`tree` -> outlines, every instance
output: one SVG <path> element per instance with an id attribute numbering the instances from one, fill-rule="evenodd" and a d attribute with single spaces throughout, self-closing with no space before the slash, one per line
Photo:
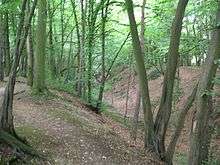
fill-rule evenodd
<path id="1" fill-rule="evenodd" d="M 125 0 L 125 2 L 129 19 L 133 46 L 134 51 L 134 55 L 136 63 L 137 73 L 138 73 L 139 85 L 141 92 L 142 99 L 142 103 L 144 114 L 144 120 L 145 128 L 144 130 L 145 134 L 145 138 L 144 143 L 145 141 L 145 148 L 154 146 L 154 139 L 153 120 L 153 115 L 151 110 L 150 95 L 149 97 L 148 83 L 144 61 L 143 57 L 144 55 L 141 46 L 137 29 L 136 21 L 134 15 L 133 7 L 133 3 L 132 0 Z"/>
<path id="2" fill-rule="evenodd" d="M 211 43 L 210 44 L 207 58 L 202 70 L 202 74 L 199 82 L 197 94 L 196 92 L 196 119 L 193 123 L 192 130 L 192 140 L 190 146 L 189 159 L 188 164 L 193 165 L 198 165 L 204 163 L 208 158 L 211 134 L 210 123 L 210 116 L 213 111 L 212 106 L 212 97 L 210 93 L 213 89 L 213 80 L 216 74 L 216 73 L 218 66 L 218 62 L 220 58 L 220 25 L 219 27 L 220 19 L 220 1 L 218 1 L 218 8 L 216 16 L 216 22 L 215 27 L 212 33 Z"/>
<path id="3" fill-rule="evenodd" d="M 105 8 L 102 8 L 102 18 L 101 33 L 102 51 L 101 55 L 102 53 L 101 60 L 101 81 L 98 97 L 97 106 L 96 104 L 98 111 L 99 111 L 101 107 L 103 98 L 104 90 L 105 86 L 106 74 L 106 64 L 105 60 L 106 50 L 105 45 L 106 47 L 106 26 L 108 13 L 109 3 L 110 0 L 107 0 L 105 7 L 106 6 Z"/>
<path id="4" fill-rule="evenodd" d="M 0 81 L 3 81 L 4 79 L 4 68 L 3 59 L 5 52 L 4 45 L 5 47 L 4 42 L 4 32 L 5 34 L 4 28 L 3 21 L 4 23 L 3 19 L 3 15 L 1 13 L 0 16 L 0 38 L 2 38 L 0 41 Z"/>
<path id="5" fill-rule="evenodd" d="M 136 103 L 134 111 L 132 131 L 131 134 L 131 138 L 132 136 L 133 140 L 136 140 L 138 128 L 138 121 L 140 108 L 141 96 L 140 91 L 141 90 L 137 89 L 137 96 Z M 145 14 L 146 0 L 143 0 L 141 13 L 141 25 L 140 40 L 142 51 L 145 52 L 145 47 L 144 49 L 145 45 L 144 35 L 145 29 Z"/>
<path id="6" fill-rule="evenodd" d="M 16 38 L 16 45 L 14 55 L 14 59 L 11 72 L 10 75 L 9 80 L 5 89 L 4 95 L 3 102 L 0 108 L 0 141 L 4 143 L 8 144 L 17 149 L 29 154 L 33 155 L 37 155 L 37 152 L 34 150 L 29 146 L 25 144 L 21 138 L 19 138 L 15 131 L 14 127 L 13 116 L 13 106 L 14 90 L 16 79 L 17 69 L 23 49 L 24 50 L 26 39 L 28 34 L 29 26 L 31 22 L 37 2 L 36 0 L 33 3 L 33 5 L 27 21 L 25 21 L 25 11 L 27 0 L 22 1 L 20 18 Z"/>
<path id="7" fill-rule="evenodd" d="M 38 1 L 38 17 L 36 33 L 36 46 L 35 63 L 34 68 L 35 66 L 34 75 L 34 83 L 33 88 L 34 86 L 34 92 L 38 93 L 42 93 L 44 92 L 46 87 L 45 84 L 45 57 L 46 39 L 46 23 L 47 17 L 46 13 L 47 9 L 47 4 L 46 0 L 40 0 L 42 1 Z"/>
<path id="8" fill-rule="evenodd" d="M 49 49 L 50 59 L 49 57 L 50 61 L 49 62 L 50 66 L 51 78 L 54 79 L 55 79 L 56 75 L 56 71 L 55 58 L 55 54 L 53 42 L 53 7 L 51 3 L 51 2 L 52 1 L 48 2 L 48 7 L 49 23 L 49 38 L 48 36 L 49 42 Z"/>
<path id="9" fill-rule="evenodd" d="M 175 16 L 171 29 L 170 45 L 169 46 L 168 56 L 166 69 L 164 77 L 162 94 L 160 103 L 159 110 L 156 117 L 154 129 L 158 140 L 157 148 L 158 152 L 160 155 L 161 159 L 165 159 L 165 137 L 170 117 L 172 108 L 172 102 L 175 78 L 177 66 L 179 58 L 179 49 L 182 26 L 182 22 L 184 17 L 185 10 L 188 3 L 188 0 L 179 0 Z"/>
<path id="10" fill-rule="evenodd" d="M 27 35 L 26 47 L 28 59 L 27 70 L 27 85 L 31 86 L 32 88 L 33 84 L 33 82 L 34 74 L 33 76 L 34 68 L 34 56 L 33 43 L 32 32 L 32 28 L 30 27 L 32 27 L 30 24 L 29 30 L 28 37 Z M 30 0 L 28 0 L 27 5 L 26 14 L 27 19 L 30 12 Z"/>

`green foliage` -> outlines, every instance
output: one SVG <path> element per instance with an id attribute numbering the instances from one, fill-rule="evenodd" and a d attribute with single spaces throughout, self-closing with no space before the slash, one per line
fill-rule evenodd
<path id="1" fill-rule="evenodd" d="M 148 75 L 148 79 L 151 80 L 157 79 L 157 78 L 161 76 L 161 72 L 157 69 L 154 69 L 150 71 Z"/>
<path id="2" fill-rule="evenodd" d="M 19 11 L 18 10 L 18 6 L 19 8 L 20 2 L 22 0 L 5 0 L 5 1 L 2 5 L 0 2 L 0 14 L 4 14 L 5 12 L 12 13 Z"/>
<path id="3" fill-rule="evenodd" d="M 52 89 L 57 89 L 55 90 L 63 91 L 68 93 L 73 94 L 75 90 L 74 89 L 74 85 L 70 83 L 65 83 L 65 79 L 63 78 L 61 79 L 55 79 L 57 80 L 52 79 L 48 79 L 47 82 L 47 86 Z"/>

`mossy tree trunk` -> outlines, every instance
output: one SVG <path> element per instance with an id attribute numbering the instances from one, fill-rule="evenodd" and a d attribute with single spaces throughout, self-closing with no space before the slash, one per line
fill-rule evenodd
<path id="1" fill-rule="evenodd" d="M 34 61 L 35 63 L 34 68 L 34 81 L 33 88 L 35 93 L 37 94 L 42 93 L 44 92 L 46 88 L 45 83 L 45 58 L 46 38 L 46 30 L 47 12 L 47 4 L 46 0 L 39 0 L 38 3 L 38 16 L 36 34 L 36 52 Z"/>

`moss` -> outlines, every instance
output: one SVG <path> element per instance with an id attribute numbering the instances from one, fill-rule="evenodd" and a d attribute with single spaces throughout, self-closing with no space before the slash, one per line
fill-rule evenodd
<path id="1" fill-rule="evenodd" d="M 36 90 L 33 89 L 30 94 L 34 101 L 41 101 L 50 100 L 54 98 L 55 96 L 53 93 L 48 90 L 45 90 L 44 93 L 38 93 L 34 91 Z"/>
<path id="2" fill-rule="evenodd" d="M 129 119 L 128 118 L 124 118 L 124 117 L 117 113 L 111 112 L 107 110 L 103 110 L 102 113 L 103 114 L 108 117 L 115 121 L 116 122 L 120 123 L 122 126 L 129 128 L 131 128 L 131 123 Z"/>
<path id="3" fill-rule="evenodd" d="M 56 138 L 46 134 L 47 133 L 43 130 L 37 129 L 33 127 L 24 125 L 24 126 L 17 127 L 16 130 L 17 134 L 22 137 L 26 137 L 25 138 L 32 147 L 35 148 L 41 152 L 44 153 L 46 153 L 49 158 L 53 151 L 53 148 L 57 147 L 59 144 L 59 143 L 56 139 Z"/>
<path id="4" fill-rule="evenodd" d="M 175 157 L 174 158 L 174 162 L 177 162 L 174 164 L 183 165 L 187 165 L 187 155 L 184 153 L 176 153 Z"/>
<path id="5" fill-rule="evenodd" d="M 123 127 L 131 129 L 132 125 L 132 123 L 131 118 L 123 118 L 125 117 L 120 114 L 116 112 L 109 111 L 110 107 L 111 109 L 114 108 L 107 105 L 109 104 L 105 103 L 104 103 L 102 107 L 102 114 L 110 118 L 114 121 L 122 125 Z M 142 120 L 140 122 L 139 120 L 138 127 L 141 130 L 145 129 L 144 128 L 144 124 Z"/>
<path id="6" fill-rule="evenodd" d="M 110 131 L 104 127 L 103 126 L 89 121 L 81 117 L 77 114 L 74 114 L 69 111 L 62 111 L 58 109 L 54 109 L 53 111 L 48 111 L 48 114 L 54 117 L 55 118 L 60 118 L 61 120 L 71 124 L 75 126 L 79 127 L 85 132 L 92 134 L 95 134 L 99 129 L 99 132 L 106 132 Z"/>
<path id="7" fill-rule="evenodd" d="M 49 115 L 50 115 L 56 118 L 60 118 L 64 121 L 68 123 L 74 124 L 75 125 L 77 124 L 78 126 L 82 126 L 84 123 L 78 119 L 72 114 L 66 111 L 63 111 L 54 109 L 53 111 L 48 111 Z"/>

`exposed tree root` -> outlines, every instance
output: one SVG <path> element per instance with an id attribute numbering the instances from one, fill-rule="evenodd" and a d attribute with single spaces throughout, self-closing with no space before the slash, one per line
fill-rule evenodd
<path id="1" fill-rule="evenodd" d="M 15 137 L 8 133 L 4 131 L 0 130 L 0 143 L 6 144 L 10 146 L 12 148 L 17 150 L 17 151 L 31 156 L 45 160 L 46 160 L 46 156 L 45 156 L 32 148 L 32 147 L 25 143 L 24 143 L 23 139 L 22 142 L 20 139 L 22 138 L 19 138 Z"/>

